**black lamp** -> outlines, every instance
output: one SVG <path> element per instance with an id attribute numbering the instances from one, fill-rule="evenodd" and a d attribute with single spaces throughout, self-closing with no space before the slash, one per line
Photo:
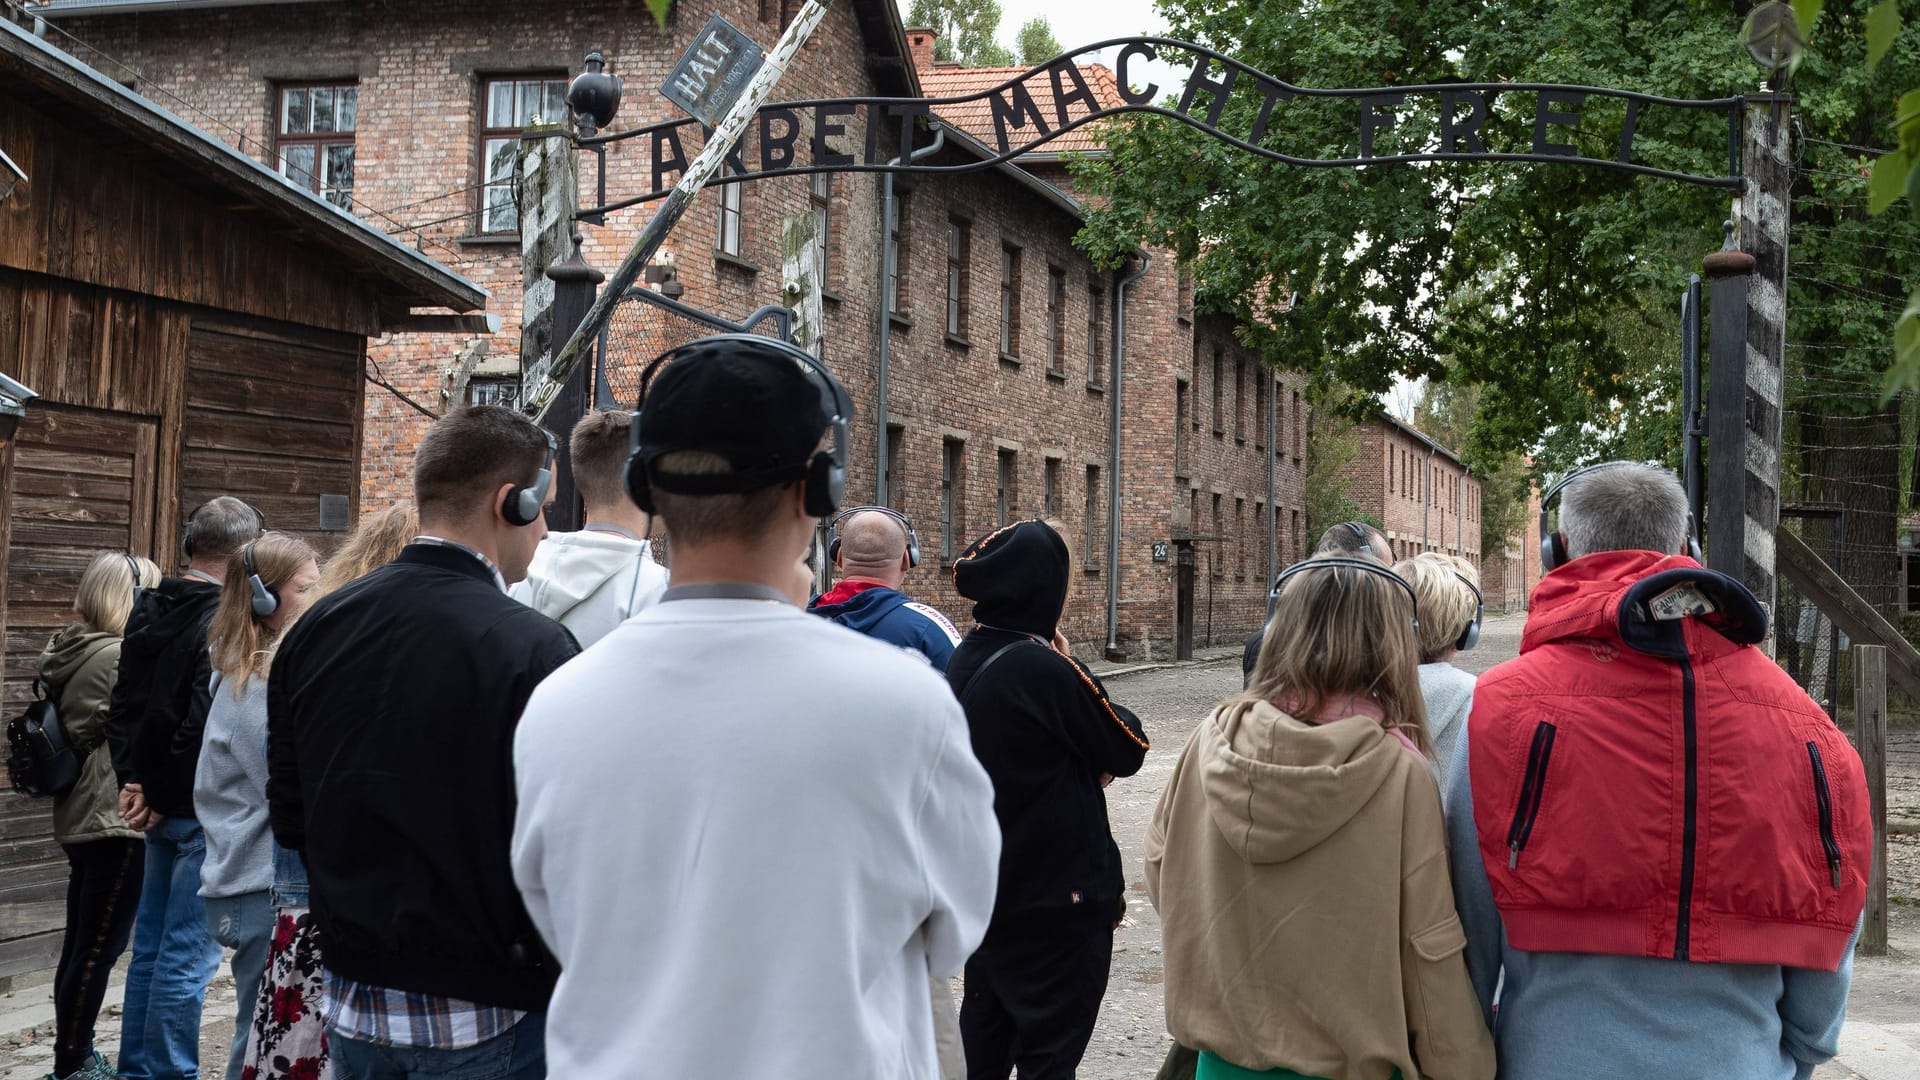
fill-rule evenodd
<path id="1" fill-rule="evenodd" d="M 589 136 L 595 131 L 607 127 L 617 113 L 622 94 L 622 82 L 619 76 L 604 71 L 604 56 L 598 51 L 587 54 L 585 61 L 586 70 L 571 81 L 566 96 L 567 103 L 575 115 L 584 135 Z"/>
<path id="2" fill-rule="evenodd" d="M 38 397 L 36 392 L 4 374 L 0 374 L 0 445 L 12 439 L 25 412 L 26 403 Z"/>

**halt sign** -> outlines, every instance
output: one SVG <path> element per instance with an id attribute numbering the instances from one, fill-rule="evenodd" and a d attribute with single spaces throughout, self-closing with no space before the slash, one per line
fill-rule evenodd
<path id="1" fill-rule="evenodd" d="M 722 17 L 717 15 L 708 21 L 689 49 L 675 65 L 661 89 L 664 96 L 710 128 L 717 126 L 745 90 L 762 65 L 765 53 L 754 40 Z"/>

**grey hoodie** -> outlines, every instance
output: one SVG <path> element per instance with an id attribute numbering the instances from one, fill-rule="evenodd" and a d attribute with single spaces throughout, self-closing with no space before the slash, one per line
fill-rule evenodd
<path id="1" fill-rule="evenodd" d="M 649 544 L 605 532 L 550 533 L 537 547 L 525 581 L 512 585 L 510 596 L 571 630 L 582 649 L 591 645 L 633 615 L 653 604 L 667 588 L 668 572 L 652 559 Z"/>
<path id="2" fill-rule="evenodd" d="M 212 696 L 194 782 L 193 799 L 196 817 L 206 832 L 206 852 L 199 894 L 212 899 L 268 890 L 274 882 L 273 841 L 269 828 L 267 796 L 267 678 L 258 675 L 248 680 L 237 696 L 220 673 L 213 675 Z"/>

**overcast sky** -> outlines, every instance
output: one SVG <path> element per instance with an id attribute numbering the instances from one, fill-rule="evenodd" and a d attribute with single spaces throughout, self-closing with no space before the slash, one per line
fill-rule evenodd
<path id="1" fill-rule="evenodd" d="M 1045 15 L 1062 46 L 1069 50 L 1097 41 L 1120 36 L 1164 33 L 1167 25 L 1149 0 L 1001 0 L 1002 16 L 998 40 L 1010 49 L 1016 49 L 1016 34 L 1021 25 L 1037 15 Z M 1137 84 L 1146 78 L 1158 83 L 1164 92 L 1177 87 L 1184 80 L 1169 65 L 1133 62 L 1128 73 Z M 1105 50 L 1099 59 L 1111 66 L 1116 50 Z M 897 0 L 904 20 L 911 0 Z"/>

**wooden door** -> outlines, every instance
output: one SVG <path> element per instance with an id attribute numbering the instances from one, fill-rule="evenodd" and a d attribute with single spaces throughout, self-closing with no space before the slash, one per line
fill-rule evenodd
<path id="1" fill-rule="evenodd" d="M 71 607 L 82 572 L 95 555 L 104 552 L 154 553 L 157 422 L 150 418 L 35 403 L 14 439 L 7 544 L 4 689 L 5 712 L 9 715 L 28 697 L 39 653 L 48 639 L 73 619 Z M 64 917 L 66 859 L 51 837 L 50 800 L 31 799 L 0 791 L 0 976 L 46 968 L 57 958 Z"/>

